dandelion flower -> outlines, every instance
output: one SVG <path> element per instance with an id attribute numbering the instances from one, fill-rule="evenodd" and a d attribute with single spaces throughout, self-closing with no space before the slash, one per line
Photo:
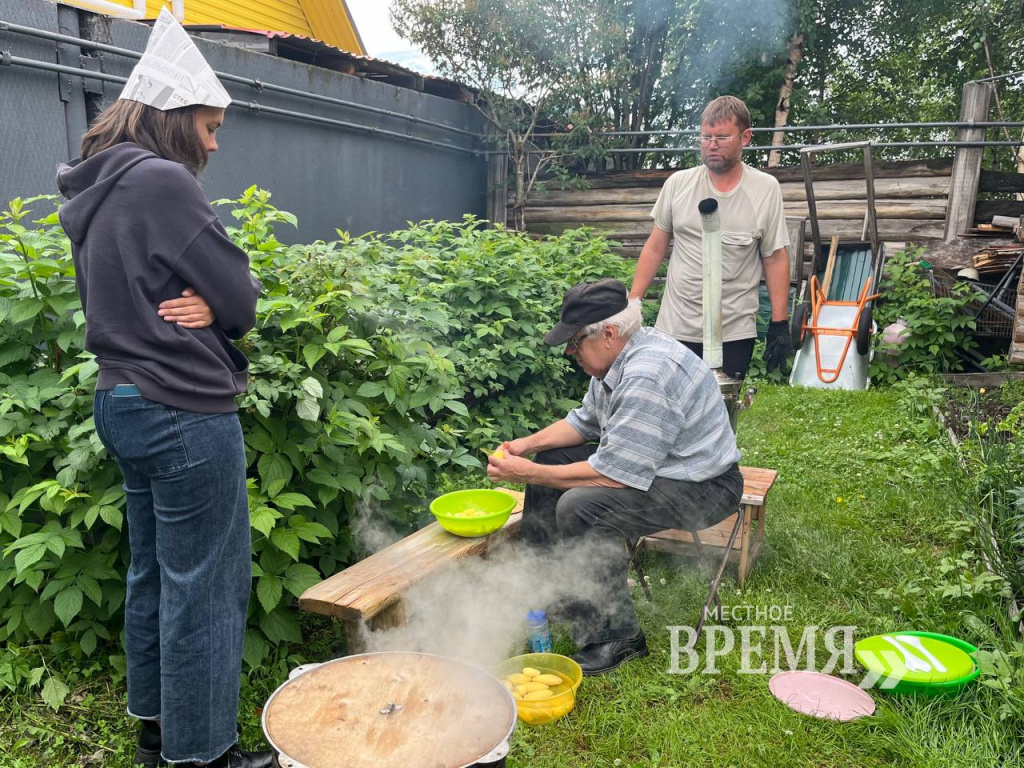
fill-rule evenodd
<path id="1" fill-rule="evenodd" d="M 986 393 L 986 389 L 983 387 L 979 389 L 979 394 L 985 395 L 984 394 Z"/>
<path id="2" fill-rule="evenodd" d="M 838 504 L 842 504 L 843 502 L 843 498 L 838 496 L 836 500 Z"/>

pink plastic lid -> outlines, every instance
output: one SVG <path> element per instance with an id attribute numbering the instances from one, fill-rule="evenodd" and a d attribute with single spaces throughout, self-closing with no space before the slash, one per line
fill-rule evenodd
<path id="1" fill-rule="evenodd" d="M 786 671 L 774 675 L 769 682 L 769 689 L 775 697 L 796 711 L 811 716 L 844 722 L 875 713 L 875 703 L 870 695 L 855 685 L 840 678 L 812 671 Z"/>

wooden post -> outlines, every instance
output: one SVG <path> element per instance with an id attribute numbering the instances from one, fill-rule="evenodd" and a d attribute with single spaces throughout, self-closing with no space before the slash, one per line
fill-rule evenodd
<path id="1" fill-rule="evenodd" d="M 505 153 L 495 153 L 488 155 L 487 168 L 487 217 L 493 226 L 507 224 L 508 189 L 507 180 L 507 170 L 508 158 Z"/>
<path id="2" fill-rule="evenodd" d="M 982 147 L 957 147 L 955 154 L 944 234 L 944 242 L 950 242 L 966 232 L 972 226 L 977 198 L 983 151 Z M 962 95 L 960 122 L 982 122 L 988 120 L 992 90 L 992 84 L 971 81 L 964 84 Z M 958 130 L 958 141 L 983 141 L 987 131 L 983 128 L 967 128 Z"/>

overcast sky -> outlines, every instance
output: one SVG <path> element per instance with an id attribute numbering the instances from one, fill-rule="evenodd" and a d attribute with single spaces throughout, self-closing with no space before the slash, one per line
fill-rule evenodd
<path id="1" fill-rule="evenodd" d="M 433 74 L 434 70 L 429 61 L 422 53 L 400 37 L 391 26 L 389 15 L 390 0 L 346 0 L 367 52 L 371 56 L 393 62 L 425 74 Z"/>

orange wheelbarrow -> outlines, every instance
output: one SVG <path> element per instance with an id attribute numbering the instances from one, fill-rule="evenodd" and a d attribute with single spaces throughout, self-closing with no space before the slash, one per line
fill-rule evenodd
<path id="1" fill-rule="evenodd" d="M 809 308 L 805 302 L 797 307 L 792 324 L 793 345 L 797 354 L 790 380 L 793 385 L 816 386 L 837 384 L 838 388 L 861 389 L 860 381 L 866 382 L 866 369 L 873 329 L 871 302 L 878 298 L 880 294 L 870 294 L 873 278 L 867 277 L 857 301 L 828 301 L 816 274 L 811 276 L 809 284 L 811 303 Z M 803 346 L 808 336 L 813 337 L 814 361 Z M 858 360 L 848 359 L 850 348 L 855 345 Z M 840 381 L 840 376 L 847 376 L 850 381 Z"/>

